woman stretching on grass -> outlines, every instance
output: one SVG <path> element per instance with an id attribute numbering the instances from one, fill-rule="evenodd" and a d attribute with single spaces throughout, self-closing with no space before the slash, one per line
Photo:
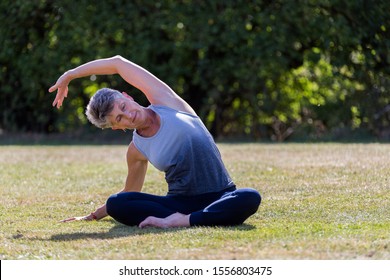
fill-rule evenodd
<path id="1" fill-rule="evenodd" d="M 78 220 L 99 220 L 109 215 L 119 222 L 131 226 L 138 226 L 142 228 L 150 226 L 163 228 L 176 227 L 220 225 L 241 225 L 246 219 L 257 211 L 261 201 L 260 193 L 253 189 L 237 189 L 226 170 L 213 138 L 189 104 L 180 97 L 167 85 L 145 69 L 119 56 L 110 58 L 95 60 L 65 72 L 49 90 L 49 92 L 57 91 L 53 106 L 60 107 L 68 93 L 68 84 L 74 79 L 92 75 L 101 75 L 118 74 L 126 81 L 143 92 L 152 105 L 143 108 L 131 96 L 113 89 L 105 88 L 98 90 L 88 104 L 86 114 L 90 122 L 100 128 L 125 129 L 134 129 L 132 141 L 128 147 L 127 156 L 128 173 L 124 189 L 120 192 L 109 197 L 106 203 L 88 216 L 68 218 L 64 222 Z M 165 172 L 165 176 L 168 186 L 167 196 L 158 196 L 141 192 L 145 178 L 148 161 L 158 169 Z"/>

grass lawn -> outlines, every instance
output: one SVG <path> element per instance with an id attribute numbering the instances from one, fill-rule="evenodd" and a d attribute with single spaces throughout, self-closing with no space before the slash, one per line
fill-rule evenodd
<path id="1" fill-rule="evenodd" d="M 125 157 L 127 146 L 0 146 L 0 259 L 207 259 L 390 259 L 390 144 L 219 144 L 226 165 L 238 187 L 254 187 L 262 194 L 263 200 L 258 212 L 247 220 L 242 226 L 222 228 L 218 227 L 200 227 L 164 230 L 151 228 L 143 229 L 121 225 L 108 217 L 100 221 L 86 222 L 58 223 L 65 218 L 88 214 L 105 201 L 108 196 L 122 188 L 127 172 Z M 150 165 L 143 191 L 163 195 L 166 191 L 164 176 Z"/>

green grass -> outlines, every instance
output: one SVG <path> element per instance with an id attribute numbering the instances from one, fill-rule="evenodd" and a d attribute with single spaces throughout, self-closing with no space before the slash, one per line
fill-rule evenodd
<path id="1" fill-rule="evenodd" d="M 126 146 L 0 146 L 0 259 L 390 259 L 390 144 L 219 144 L 224 161 L 238 187 L 254 187 L 262 193 L 263 201 L 258 212 L 247 220 L 244 225 L 236 227 L 197 227 L 182 229 L 141 229 L 122 225 L 109 218 L 96 222 L 59 223 L 60 219 L 88 214 L 105 201 L 108 196 L 122 188 L 127 172 L 125 160 Z M 143 191 L 164 195 L 166 188 L 163 174 L 149 166 Z"/>

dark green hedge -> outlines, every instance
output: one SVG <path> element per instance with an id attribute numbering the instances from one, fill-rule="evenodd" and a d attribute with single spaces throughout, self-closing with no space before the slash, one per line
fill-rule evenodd
<path id="1" fill-rule="evenodd" d="M 119 54 L 145 67 L 166 82 L 193 106 L 216 137 L 240 137 L 252 139 L 318 139 L 362 133 L 381 138 L 390 137 L 389 50 L 390 46 L 389 1 L 289 0 L 261 1 L 196 1 L 192 0 L 174 1 L 85 1 L 14 0 L 0 2 L 1 19 L 0 34 L 0 101 L 0 128 L 4 131 L 63 132 L 89 128 L 83 113 L 86 103 L 97 88 L 108 86 L 131 92 L 141 103 L 146 105 L 144 97 L 116 76 L 79 79 L 72 82 L 69 97 L 63 109 L 57 111 L 50 106 L 55 95 L 46 92 L 50 85 L 66 70 L 93 59 Z"/>

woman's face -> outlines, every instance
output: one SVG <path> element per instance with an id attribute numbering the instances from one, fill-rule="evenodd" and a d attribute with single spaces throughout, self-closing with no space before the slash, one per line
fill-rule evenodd
<path id="1" fill-rule="evenodd" d="M 114 101 L 114 107 L 112 111 L 108 116 L 108 120 L 112 125 L 112 130 L 123 129 L 121 130 L 130 129 L 136 129 L 145 122 L 145 117 L 144 108 L 135 102 L 133 98 L 126 94 L 121 98 L 119 98 Z"/>

